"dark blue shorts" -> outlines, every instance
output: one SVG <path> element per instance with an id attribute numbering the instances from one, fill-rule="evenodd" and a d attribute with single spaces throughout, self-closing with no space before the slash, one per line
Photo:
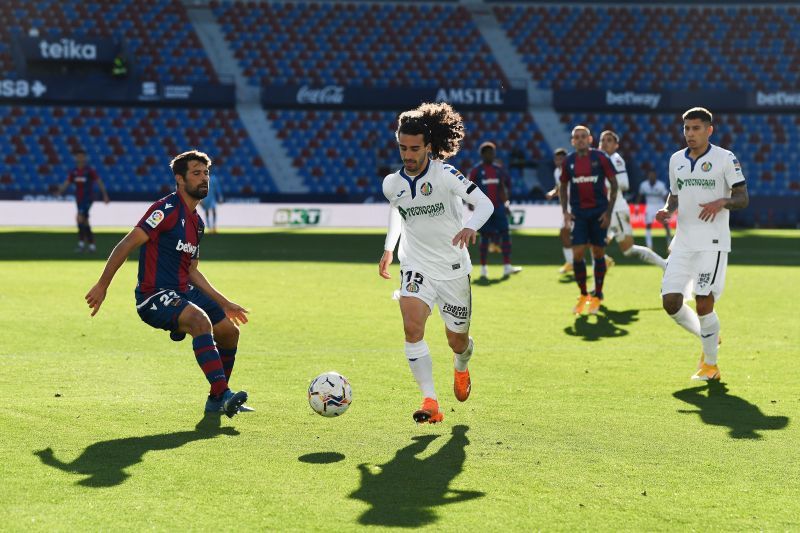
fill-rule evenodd
<path id="1" fill-rule="evenodd" d="M 496 207 L 493 213 L 485 224 L 480 228 L 479 233 L 481 234 L 509 232 L 509 225 L 508 218 L 506 213 L 505 206 L 501 205 L 501 206 Z"/>
<path id="2" fill-rule="evenodd" d="M 77 202 L 77 213 L 89 217 L 89 211 L 94 201 L 88 200 L 90 201 Z"/>
<path id="3" fill-rule="evenodd" d="M 137 291 L 135 292 L 137 311 L 142 321 L 155 328 L 173 331 L 178 329 L 178 318 L 181 312 L 191 303 L 202 309 L 208 316 L 212 324 L 216 324 L 225 318 L 225 314 L 221 307 L 204 293 L 198 289 L 190 286 L 190 290 L 186 292 L 181 292 L 170 290 L 159 290 L 149 295 L 143 295 Z"/>
<path id="4" fill-rule="evenodd" d="M 605 247 L 606 243 L 607 228 L 602 228 L 598 218 L 606 211 L 605 207 L 588 210 L 573 210 L 572 212 L 575 217 L 571 233 L 572 245 L 579 245 L 592 244 L 592 245 Z"/>

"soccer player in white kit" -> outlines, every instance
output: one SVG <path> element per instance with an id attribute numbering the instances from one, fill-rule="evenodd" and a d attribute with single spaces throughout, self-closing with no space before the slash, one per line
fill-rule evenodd
<path id="1" fill-rule="evenodd" d="M 608 241 L 616 240 L 623 254 L 627 257 L 635 257 L 645 262 L 659 266 L 662 270 L 666 268 L 666 261 L 649 247 L 644 247 L 634 244 L 633 231 L 630 221 L 630 208 L 622 193 L 629 190 L 629 178 L 624 160 L 617 151 L 619 147 L 619 137 L 613 130 L 604 130 L 600 136 L 599 149 L 607 155 L 615 169 L 619 191 L 614 206 L 608 233 Z"/>
<path id="2" fill-rule="evenodd" d="M 437 423 L 443 420 L 434 385 L 430 352 L 424 337 L 426 320 L 436 304 L 445 324 L 448 343 L 454 354 L 454 394 L 459 401 L 465 401 L 471 392 L 471 381 L 467 365 L 473 353 L 474 344 L 469 332 L 472 306 L 469 274 L 472 268 L 467 246 L 475 243 L 477 232 L 494 212 L 494 206 L 487 196 L 460 172 L 443 160 L 456 154 L 465 133 L 461 116 L 447 103 L 424 103 L 416 109 L 400 113 L 396 135 L 403 166 L 400 170 L 385 177 L 382 190 L 390 204 L 390 217 L 383 255 L 379 263 L 379 276 L 391 279 L 388 269 L 393 259 L 393 251 L 399 239 L 400 281 L 400 306 L 405 332 L 405 353 L 412 373 L 423 395 L 423 404 L 412 416 L 417 423 Z M 475 207 L 471 218 L 464 224 L 462 199 Z"/>
<path id="3" fill-rule="evenodd" d="M 720 322 L 714 310 L 715 301 L 720 299 L 724 287 L 728 253 L 731 248 L 729 221 L 729 210 L 745 208 L 749 202 L 745 179 L 739 162 L 732 152 L 709 143 L 709 137 L 713 132 L 712 115 L 707 109 L 696 107 L 683 114 L 684 134 L 688 147 L 672 155 L 669 164 L 670 192 L 665 205 L 656 215 L 656 220 L 663 223 L 668 221 L 674 211 L 678 210 L 677 228 L 662 283 L 662 301 L 664 309 L 681 326 L 701 339 L 702 351 L 699 367 L 692 380 L 719 380 L 721 376 L 717 361 Z M 682 292 L 690 280 L 694 285 L 697 313 L 684 303 Z"/>
<path id="4" fill-rule="evenodd" d="M 640 184 L 639 193 L 637 200 L 639 204 L 643 198 L 646 204 L 645 216 L 646 232 L 646 243 L 649 248 L 653 248 L 652 233 L 651 228 L 657 212 L 664 204 L 669 192 L 664 183 L 658 180 L 655 171 L 651 170 L 648 174 L 648 179 Z M 669 222 L 663 224 L 665 230 L 668 245 L 671 238 Z"/>
<path id="5" fill-rule="evenodd" d="M 559 274 L 566 274 L 573 271 L 573 262 L 574 260 L 571 240 L 570 229 L 566 224 L 562 217 L 562 224 L 559 235 L 562 243 L 562 249 L 565 262 L 559 270 Z M 562 164 L 567 155 L 567 150 L 564 148 L 558 148 L 554 151 L 553 160 L 555 166 L 554 171 L 554 187 L 544 195 L 548 201 L 559 196 L 561 169 Z"/>

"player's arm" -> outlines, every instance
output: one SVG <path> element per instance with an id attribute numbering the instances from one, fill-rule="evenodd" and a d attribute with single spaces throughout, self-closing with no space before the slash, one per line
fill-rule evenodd
<path id="1" fill-rule="evenodd" d="M 226 315 L 234 324 L 238 325 L 247 323 L 248 319 L 246 315 L 248 312 L 245 308 L 229 300 L 214 287 L 198 269 L 199 259 L 192 259 L 189 269 L 189 282 L 217 303 L 222 308 Z"/>
<path id="2" fill-rule="evenodd" d="M 724 170 L 724 178 L 726 182 L 731 188 L 731 197 L 717 199 L 717 200 L 699 205 L 702 209 L 699 215 L 699 219 L 709 222 L 713 221 L 718 213 L 724 208 L 731 210 L 746 208 L 749 203 L 749 197 L 744 176 L 743 176 L 740 164 L 733 154 L 729 152 L 729 157 Z"/>
<path id="3" fill-rule="evenodd" d="M 642 193 L 642 188 L 644 184 L 644 181 L 640 186 L 637 195 L 635 202 L 635 203 L 639 204 L 643 202 L 644 198 L 643 191 Z"/>
<path id="4" fill-rule="evenodd" d="M 671 193 L 670 191 L 666 200 L 665 206 L 656 213 L 655 218 L 658 222 L 664 224 L 668 222 L 672 215 L 678 208 L 678 196 Z"/>
<path id="5" fill-rule="evenodd" d="M 57 196 L 62 196 L 71 183 L 71 181 L 68 177 L 61 185 L 59 185 L 57 192 Z"/>
<path id="6" fill-rule="evenodd" d="M 619 192 L 619 187 L 616 175 L 613 171 L 607 175 L 607 176 L 611 189 L 610 189 L 608 205 L 607 209 L 601 216 L 599 220 L 602 228 L 607 228 L 610 224 L 612 214 L 617 196 Z"/>
<path id="7" fill-rule="evenodd" d="M 379 263 L 379 275 L 385 279 L 392 279 L 388 269 L 393 260 L 393 252 L 401 233 L 402 224 L 400 212 L 396 207 L 390 205 L 390 210 L 387 234 L 385 239 L 384 250 L 382 257 Z"/>
<path id="8" fill-rule="evenodd" d="M 98 311 L 106 296 L 107 290 L 116 273 L 125 262 L 130 254 L 130 253 L 148 241 L 149 237 L 145 231 L 138 227 L 135 227 L 114 247 L 107 261 L 104 269 L 98 281 L 89 291 L 84 298 L 92 311 L 90 316 L 94 316 Z"/>
<path id="9" fill-rule="evenodd" d="M 97 181 L 98 187 L 100 190 L 103 197 L 104 204 L 105 203 L 109 203 L 110 199 L 103 181 L 101 180 L 103 179 L 98 178 Z"/>
<path id="10" fill-rule="evenodd" d="M 465 223 L 463 229 L 453 237 L 452 244 L 461 248 L 475 243 L 477 238 L 477 232 L 489 219 L 494 211 L 494 206 L 492 202 L 475 183 L 460 179 L 453 175 L 451 184 L 455 193 L 463 199 L 467 203 L 474 206 L 474 210 L 472 215 L 469 220 Z"/>
<path id="11" fill-rule="evenodd" d="M 558 195 L 562 210 L 562 215 L 564 218 L 566 228 L 574 219 L 574 215 L 569 211 L 568 202 L 568 178 L 565 179 L 566 174 L 562 172 L 562 177 L 559 186 L 559 191 Z"/>

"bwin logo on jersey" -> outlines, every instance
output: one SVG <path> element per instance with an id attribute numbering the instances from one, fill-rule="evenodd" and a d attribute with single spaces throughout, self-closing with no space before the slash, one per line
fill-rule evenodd
<path id="1" fill-rule="evenodd" d="M 440 202 L 436 204 L 414 207 L 410 207 L 407 209 L 398 206 L 398 210 L 405 221 L 415 216 L 426 215 L 433 217 L 443 215 L 445 211 L 444 203 Z"/>
<path id="2" fill-rule="evenodd" d="M 178 251 L 189 253 L 193 255 L 196 254 L 197 246 L 192 244 L 188 242 L 184 243 L 180 238 L 175 249 Z"/>
<path id="3" fill-rule="evenodd" d="M 432 192 L 432 186 L 429 182 L 425 182 L 421 187 L 420 192 L 425 196 L 429 196 Z"/>

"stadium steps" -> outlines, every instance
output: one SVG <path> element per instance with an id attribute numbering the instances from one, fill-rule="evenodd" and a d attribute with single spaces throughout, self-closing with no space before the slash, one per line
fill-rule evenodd
<path id="1" fill-rule="evenodd" d="M 281 193 L 304 193 L 308 190 L 298 172 L 293 166 L 291 160 L 281 144 L 273 127 L 267 120 L 260 105 L 260 89 L 249 84 L 225 37 L 210 8 L 206 5 L 186 5 L 188 16 L 202 44 L 209 59 L 219 78 L 232 80 L 236 83 L 237 101 L 237 110 L 240 119 L 256 148 L 261 159 L 271 175 L 275 178 L 275 182 Z"/>

